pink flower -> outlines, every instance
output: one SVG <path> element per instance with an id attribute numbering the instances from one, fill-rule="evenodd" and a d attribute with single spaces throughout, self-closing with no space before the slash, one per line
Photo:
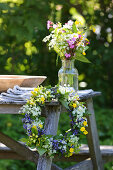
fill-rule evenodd
<path id="1" fill-rule="evenodd" d="M 53 22 L 52 22 L 48 20 L 47 23 L 47 29 L 50 29 L 48 28 L 53 27 Z"/>
<path id="2" fill-rule="evenodd" d="M 76 46 L 73 44 L 71 44 L 70 47 L 72 49 Z"/>
<path id="3" fill-rule="evenodd" d="M 75 37 L 71 39 L 73 40 L 71 41 L 74 41 L 75 43 L 76 39 Z"/>
<path id="4" fill-rule="evenodd" d="M 66 41 L 68 42 L 70 48 L 73 49 L 75 47 L 75 43 L 76 39 L 74 38 L 71 40 Z"/>
<path id="5" fill-rule="evenodd" d="M 66 58 L 70 58 L 71 56 L 72 55 L 67 53 L 65 54 Z"/>
<path id="6" fill-rule="evenodd" d="M 78 35 L 80 39 L 81 37 L 80 33 L 79 35 Z"/>

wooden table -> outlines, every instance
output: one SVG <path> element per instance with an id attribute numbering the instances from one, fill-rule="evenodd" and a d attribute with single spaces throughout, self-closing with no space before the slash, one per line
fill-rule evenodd
<path id="1" fill-rule="evenodd" d="M 52 159 L 47 157 L 45 156 L 47 155 L 39 156 L 37 152 L 31 150 L 27 147 L 21 143 L 18 142 L 9 137 L 1 132 L 0 133 L 0 142 L 7 146 L 9 148 L 4 149 L 1 146 L 0 153 L 0 158 L 12 159 L 29 160 L 36 163 L 37 165 L 37 170 L 50 170 L 51 168 L 51 163 L 52 165 L 52 169 L 55 170 L 60 169 L 58 170 L 62 169 L 58 167 L 52 164 L 52 163 Z M 103 164 L 102 155 L 101 155 L 99 142 L 96 124 L 93 106 L 93 102 L 92 97 L 97 96 L 98 96 L 102 93 L 98 92 L 93 92 L 91 93 L 86 95 L 82 95 L 79 100 L 83 100 L 86 102 L 87 106 L 88 109 L 91 114 L 88 118 L 88 125 L 89 125 L 88 129 L 88 133 L 87 137 L 89 149 L 89 155 L 91 159 L 92 160 L 86 160 L 81 163 L 83 164 L 80 164 L 79 169 L 83 169 L 84 170 L 86 169 L 103 170 Z M 58 123 L 60 114 L 60 104 L 57 102 L 53 102 L 49 103 L 46 103 L 46 105 L 42 112 L 45 114 L 46 118 L 45 127 L 46 125 L 46 133 L 49 134 L 55 135 L 57 132 Z M 17 102 L 10 103 L 1 102 L 0 105 L 0 114 L 18 114 L 18 112 L 20 108 L 26 102 L 21 103 Z M 77 169 L 77 165 L 76 164 L 75 169 Z M 70 169 L 71 170 L 71 168 L 67 168 L 68 170 Z M 58 159 L 58 157 L 55 158 Z M 71 156 L 70 159 L 72 159 Z M 74 157 L 76 156 L 75 154 Z"/>

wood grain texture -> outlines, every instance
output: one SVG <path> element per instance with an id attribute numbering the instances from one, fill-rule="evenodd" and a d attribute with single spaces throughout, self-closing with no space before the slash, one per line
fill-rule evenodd
<path id="1" fill-rule="evenodd" d="M 74 155 L 68 158 L 63 156 L 62 157 L 56 156 L 55 157 L 53 160 L 54 162 L 58 161 L 69 162 L 79 162 L 84 160 L 90 158 L 89 149 L 89 147 L 88 146 L 83 144 L 80 149 L 80 152 L 78 154 L 74 154 Z M 4 146 L 0 144 L 0 159 L 14 159 L 23 160 L 27 160 L 28 158 L 23 157 L 17 154 L 17 153 L 6 146 Z M 113 146 L 103 145 L 101 145 L 100 148 L 103 160 L 104 160 L 104 164 L 105 163 L 113 161 Z M 37 153 L 37 151 L 33 151 L 34 154 L 34 152 Z M 38 153 L 37 155 L 37 161 L 38 159 Z M 36 162 L 35 162 L 36 164 L 38 163 Z"/>
<path id="2" fill-rule="evenodd" d="M 14 140 L 1 132 L 0 133 L 0 142 L 4 144 L 8 147 L 10 148 L 15 152 L 22 157 L 24 157 L 24 158 L 29 160 L 33 162 L 36 162 L 37 164 L 38 154 L 37 153 L 33 153 L 29 148 L 22 144 Z"/>
<path id="3" fill-rule="evenodd" d="M 71 167 L 64 169 L 67 170 L 93 170 L 92 160 L 90 159 L 86 159 L 88 160 L 85 160 L 79 163 L 78 164 Z"/>
<path id="4" fill-rule="evenodd" d="M 22 103 L 18 102 L 9 102 L 3 103 L 5 102 L 0 101 L 0 114 L 20 114 L 18 113 L 21 107 L 25 104 L 27 103 L 25 102 L 20 102 Z M 89 94 L 84 94 L 80 96 L 80 100 L 85 100 L 91 97 L 97 96 L 101 95 L 101 92 L 93 92 Z M 58 106 L 61 104 L 57 101 L 54 101 L 50 102 L 46 102 L 46 106 Z M 47 115 L 45 114 L 46 112 L 44 107 L 43 110 L 42 115 L 45 116 Z"/>
<path id="5" fill-rule="evenodd" d="M 58 126 L 59 118 L 60 114 L 60 110 L 59 106 L 46 106 L 46 113 L 47 117 L 45 121 L 45 125 L 44 130 L 45 128 L 45 132 L 48 136 L 49 134 L 53 135 L 56 135 Z M 52 159 L 46 156 L 46 154 L 45 154 L 41 156 L 39 156 L 37 167 L 37 170 L 51 170 Z"/>
<path id="6" fill-rule="evenodd" d="M 94 113 L 93 104 L 92 98 L 89 98 L 86 102 L 88 109 L 89 113 L 91 113 L 90 117 L 89 115 L 88 118 L 88 135 L 87 135 L 89 150 L 90 150 L 90 154 L 93 164 L 93 166 L 94 170 L 102 170 L 104 169 L 103 166 L 102 156 L 101 155 L 99 142 L 97 130 L 95 117 Z"/>

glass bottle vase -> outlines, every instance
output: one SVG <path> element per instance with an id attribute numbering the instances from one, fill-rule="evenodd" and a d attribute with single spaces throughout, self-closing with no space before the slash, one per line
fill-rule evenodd
<path id="1" fill-rule="evenodd" d="M 77 92 L 78 88 L 78 72 L 76 68 L 74 68 L 74 60 L 68 60 L 64 59 L 63 61 L 62 59 L 62 66 L 58 73 L 59 83 L 60 86 L 67 87 L 69 90 L 70 91 L 74 90 L 72 91 Z"/>

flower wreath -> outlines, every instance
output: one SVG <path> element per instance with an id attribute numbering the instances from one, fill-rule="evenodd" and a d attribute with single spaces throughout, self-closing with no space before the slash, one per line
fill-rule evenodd
<path id="1" fill-rule="evenodd" d="M 79 141 L 83 135 L 87 135 L 88 133 L 86 129 L 87 125 L 88 127 L 86 115 L 87 114 L 86 110 L 87 110 L 85 106 L 84 107 L 84 103 L 79 101 L 79 96 L 77 95 L 72 95 L 71 91 L 70 93 L 68 89 L 69 88 L 59 86 L 55 87 L 56 88 L 46 87 L 41 86 L 36 88 L 31 92 L 32 94 L 30 98 L 25 105 L 21 108 L 20 112 L 23 116 L 22 120 L 23 124 L 23 126 L 26 130 L 26 132 L 28 136 L 28 138 L 24 138 L 20 140 L 24 142 L 31 148 L 36 148 L 39 154 L 42 155 L 45 153 L 50 156 L 52 157 L 56 154 L 63 155 L 66 157 L 72 156 L 74 154 L 72 153 L 77 153 L 79 152 L 79 148 L 80 146 Z M 45 107 L 45 102 L 50 102 L 54 100 L 56 100 L 66 107 L 68 114 L 70 118 L 70 129 L 66 131 L 64 135 L 63 134 L 52 136 L 54 135 L 47 135 L 45 134 L 44 125 L 44 120 L 42 116 L 41 115 L 41 109 L 44 105 Z"/>

